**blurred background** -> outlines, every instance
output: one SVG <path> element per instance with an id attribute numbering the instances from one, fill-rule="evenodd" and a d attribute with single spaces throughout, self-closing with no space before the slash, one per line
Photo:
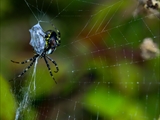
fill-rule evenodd
<path id="1" fill-rule="evenodd" d="M 58 0 L 8 0 L 2 0 L 0 9 L 1 29 L 1 37 L 0 46 L 1 50 L 0 67 L 1 94 L 0 101 L 0 119 L 3 120 L 160 120 L 160 62 L 159 58 L 160 30 L 159 3 L 159 1 L 153 3 L 146 0 L 127 0 L 129 1 L 121 0 L 70 0 L 66 1 Z M 8 81 L 15 77 L 25 69 L 29 64 L 20 65 L 12 63 L 10 60 L 23 61 L 32 57 L 35 53 L 31 45 L 29 45 L 30 39 L 29 29 L 39 22 L 37 20 L 46 21 L 40 23 L 44 31 L 54 29 L 51 24 L 52 22 L 61 33 L 61 44 L 54 53 L 49 56 L 56 61 L 60 70 L 58 73 L 54 73 L 56 67 L 49 61 L 54 77 L 58 84 L 53 81 L 45 64 L 44 59 L 39 59 L 36 70 L 35 79 L 32 78 L 33 70 L 34 66 L 23 76 L 11 82 Z M 36 87 L 33 86 L 35 82 Z"/>

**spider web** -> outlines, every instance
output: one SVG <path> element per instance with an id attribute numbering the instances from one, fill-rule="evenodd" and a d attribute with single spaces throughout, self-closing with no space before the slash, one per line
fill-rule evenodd
<path id="1" fill-rule="evenodd" d="M 102 1 L 94 0 L 90 1 L 82 0 L 71 0 L 67 1 L 51 0 L 47 1 L 41 0 L 25 0 L 22 2 L 30 14 L 24 18 L 31 22 L 26 28 L 26 31 L 39 22 L 44 30 L 53 29 L 52 24 L 61 32 L 61 44 L 51 56 L 58 64 L 60 71 L 53 74 L 58 84 L 56 85 L 50 76 L 50 74 L 42 58 L 35 62 L 35 66 L 31 69 L 19 80 L 14 81 L 12 84 L 12 92 L 15 97 L 17 106 L 15 112 L 15 120 L 23 119 L 24 120 L 97 120 L 159 120 L 160 114 L 160 79 L 159 72 L 160 64 L 159 55 L 160 25 L 160 20 L 154 12 L 149 12 L 139 5 L 137 1 L 114 0 Z M 28 53 L 22 57 L 20 57 L 21 60 L 32 57 L 33 53 L 31 46 Z M 30 36 L 28 32 L 27 39 L 18 42 L 24 43 L 25 47 L 30 46 L 29 43 Z M 2 55 L 2 60 L 7 60 L 12 59 L 3 54 Z M 51 70 L 55 71 L 55 66 L 50 62 Z M 22 66 L 19 66 L 18 71 L 22 71 Z M 10 48 L 2 48 L 3 52 Z M 18 60 L 15 56 L 19 55 L 15 52 L 14 57 Z M 3 71 L 1 75 L 6 74 Z M 16 67 L 15 63 L 12 67 Z M 6 44 L 4 41 L 2 45 Z M 148 46 L 150 42 L 151 47 Z"/>

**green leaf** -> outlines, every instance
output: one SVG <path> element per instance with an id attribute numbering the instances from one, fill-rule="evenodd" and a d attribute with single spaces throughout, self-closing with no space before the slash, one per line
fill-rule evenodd
<path id="1" fill-rule="evenodd" d="M 87 110 L 95 114 L 95 115 L 104 116 L 111 119 L 120 120 L 127 120 L 131 119 L 134 120 L 142 120 L 142 118 L 140 117 L 145 116 L 144 110 L 143 112 L 142 107 L 134 101 L 127 97 L 123 96 L 123 94 L 116 93 L 115 91 L 111 89 L 107 89 L 104 87 L 99 87 L 96 89 L 95 90 L 95 86 L 92 88 L 91 88 L 84 98 L 84 105 Z M 147 120 L 148 119 L 143 119 L 143 120 Z"/>
<path id="2" fill-rule="evenodd" d="M 1 94 L 0 101 L 0 119 L 3 120 L 13 120 L 15 116 L 16 106 L 16 102 L 14 97 L 10 90 L 10 87 L 6 80 L 4 80 L 4 79 L 0 74 L 0 84 L 1 92 L 0 96 Z"/>

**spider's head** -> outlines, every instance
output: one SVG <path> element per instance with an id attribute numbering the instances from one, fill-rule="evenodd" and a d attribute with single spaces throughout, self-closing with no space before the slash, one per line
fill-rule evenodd
<path id="1" fill-rule="evenodd" d="M 60 39 L 55 31 L 51 30 L 49 30 L 45 32 L 46 36 L 45 34 L 46 43 L 48 40 L 49 44 L 55 44 L 57 46 L 61 45 L 60 44 Z"/>
<path id="2" fill-rule="evenodd" d="M 56 47 L 60 45 L 60 39 L 55 31 L 51 30 L 47 30 L 45 33 L 45 38 L 46 44 L 45 42 L 45 47 L 47 54 L 51 54 L 56 48 Z"/>

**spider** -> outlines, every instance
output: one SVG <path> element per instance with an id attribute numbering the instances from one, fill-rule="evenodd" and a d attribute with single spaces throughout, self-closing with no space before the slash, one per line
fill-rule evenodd
<path id="1" fill-rule="evenodd" d="M 55 79 L 54 80 L 53 74 L 51 70 L 50 66 L 47 60 L 47 59 L 51 61 L 55 66 L 56 67 L 56 71 L 53 72 L 57 73 L 59 70 L 59 69 L 56 62 L 51 58 L 47 55 L 50 54 L 52 54 L 56 49 L 56 47 L 60 45 L 61 40 L 60 37 L 60 33 L 58 29 L 57 29 L 52 25 L 55 29 L 55 31 L 53 30 L 48 30 L 45 32 L 43 32 L 41 27 L 38 22 L 38 24 L 37 24 L 30 29 L 31 36 L 31 40 L 33 40 L 34 41 L 30 41 L 30 43 L 33 47 L 36 53 L 33 57 L 27 60 L 20 62 L 15 61 L 11 60 L 11 62 L 19 64 L 24 64 L 30 62 L 31 62 L 29 66 L 22 71 L 23 72 L 18 75 L 18 76 L 11 80 L 11 81 L 17 78 L 19 78 L 25 74 L 31 67 L 38 57 L 43 58 L 47 66 L 48 70 L 50 74 L 50 75 L 57 85 L 57 83 Z M 38 41 L 35 41 L 36 40 Z"/>

